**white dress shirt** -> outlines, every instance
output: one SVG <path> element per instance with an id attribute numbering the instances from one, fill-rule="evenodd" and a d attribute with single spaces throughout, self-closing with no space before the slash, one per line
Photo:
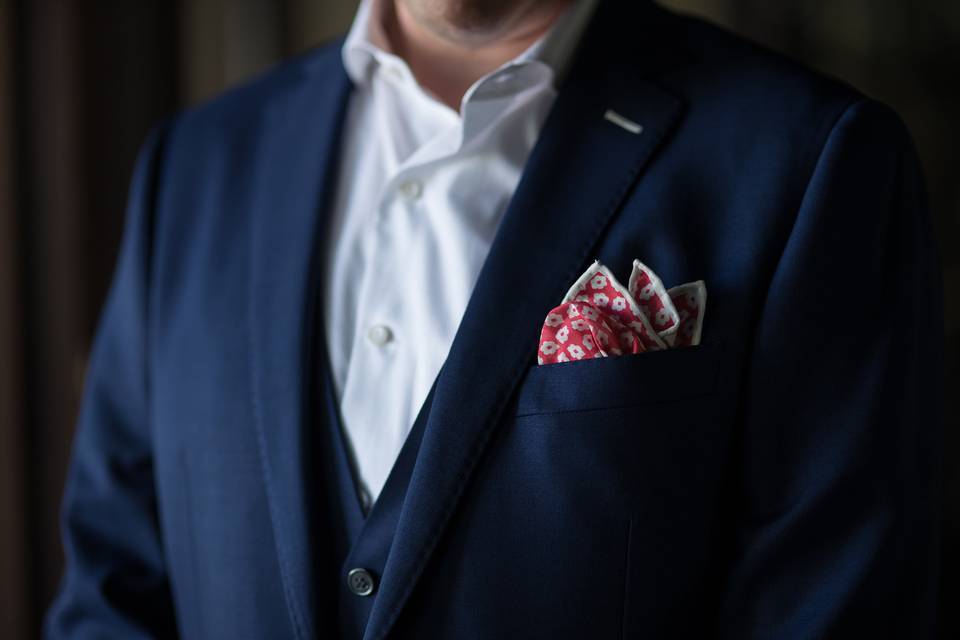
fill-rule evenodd
<path id="1" fill-rule="evenodd" d="M 334 383 L 362 499 L 368 506 L 378 496 L 411 427 L 445 359 L 502 216 L 557 93 L 555 89 L 597 0 L 579 0 L 573 3 L 542 38 L 517 57 L 476 81 L 464 95 L 458 113 L 418 84 L 404 60 L 391 53 L 383 27 L 384 0 L 363 0 L 342 49 L 344 65 L 356 88 L 349 103 L 326 257 L 323 319 Z"/>

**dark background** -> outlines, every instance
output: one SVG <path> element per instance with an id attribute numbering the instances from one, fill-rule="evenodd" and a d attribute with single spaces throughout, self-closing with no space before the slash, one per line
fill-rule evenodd
<path id="1" fill-rule="evenodd" d="M 166 114 L 201 100 L 291 54 L 304 50 L 347 28 L 355 5 L 353 0 L 0 0 L 0 636 L 13 639 L 37 636 L 39 620 L 56 587 L 62 564 L 57 514 L 88 349 L 111 274 L 121 230 L 126 191 L 136 151 L 150 126 Z M 945 286 L 948 377 L 946 407 L 942 637 L 960 637 L 960 612 L 954 602 L 960 588 L 960 410 L 958 376 L 960 362 L 960 8 L 957 0 L 670 0 L 664 4 L 700 14 L 852 84 L 895 107 L 909 125 L 924 162 L 938 234 Z"/>

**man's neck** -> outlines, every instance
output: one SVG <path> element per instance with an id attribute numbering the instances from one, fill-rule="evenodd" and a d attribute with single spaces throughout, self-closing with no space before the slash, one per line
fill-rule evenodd
<path id="1" fill-rule="evenodd" d="M 394 52 L 406 61 L 418 82 L 451 108 L 458 110 L 464 94 L 476 80 L 522 53 L 547 32 L 568 5 L 570 0 L 561 0 L 551 3 L 543 3 L 521 16 L 502 33 L 487 38 L 474 34 L 462 34 L 460 38 L 453 34 L 440 34 L 418 22 L 406 7 L 404 2 L 395 0 L 385 13 L 385 29 Z"/>

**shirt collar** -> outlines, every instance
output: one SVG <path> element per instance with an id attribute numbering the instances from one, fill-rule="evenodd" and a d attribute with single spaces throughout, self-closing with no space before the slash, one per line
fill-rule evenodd
<path id="1" fill-rule="evenodd" d="M 341 51 L 343 62 L 349 76 L 355 84 L 366 84 L 378 67 L 384 65 L 405 76 L 406 81 L 416 82 L 404 61 L 390 51 L 383 24 L 384 0 L 361 0 L 356 14 Z M 558 86 L 569 65 L 571 57 L 599 0 L 574 0 L 571 4 L 544 35 L 517 56 L 478 81 L 478 83 L 505 67 L 535 62 L 543 63 L 552 72 L 554 85 Z"/>

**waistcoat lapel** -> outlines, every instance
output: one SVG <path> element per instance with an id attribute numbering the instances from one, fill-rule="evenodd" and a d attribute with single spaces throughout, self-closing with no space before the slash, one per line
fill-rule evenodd
<path id="1" fill-rule="evenodd" d="M 625 197 L 682 112 L 680 101 L 641 76 L 663 62 L 663 50 L 653 47 L 657 14 L 648 3 L 606 3 L 601 3 L 531 157 L 499 229 L 440 375 L 390 552 L 364 637 L 368 640 L 385 638 L 422 574 L 514 390 L 527 368 L 534 364 L 540 328 L 546 313 L 560 301 L 569 286 L 592 261 L 594 248 Z M 630 132 L 604 118 L 609 109 L 644 127 L 640 134 Z M 510 321 L 499 323 L 495 346 L 489 343 L 485 325 L 489 318 L 507 316 Z"/>
<path id="2" fill-rule="evenodd" d="M 304 639 L 316 637 L 314 613 L 317 556 L 308 515 L 314 512 L 314 494 L 310 481 L 310 439 L 306 429 L 313 383 L 310 340 L 317 334 L 315 322 L 317 240 L 322 214 L 334 188 L 340 135 L 351 84 L 341 64 L 339 46 L 330 46 L 307 65 L 302 77 L 289 79 L 286 91 L 279 91 L 267 109 L 259 143 L 250 153 L 256 158 L 258 181 L 251 206 L 251 267 L 248 312 L 253 412 L 279 567 L 289 612 L 298 638 Z"/>

